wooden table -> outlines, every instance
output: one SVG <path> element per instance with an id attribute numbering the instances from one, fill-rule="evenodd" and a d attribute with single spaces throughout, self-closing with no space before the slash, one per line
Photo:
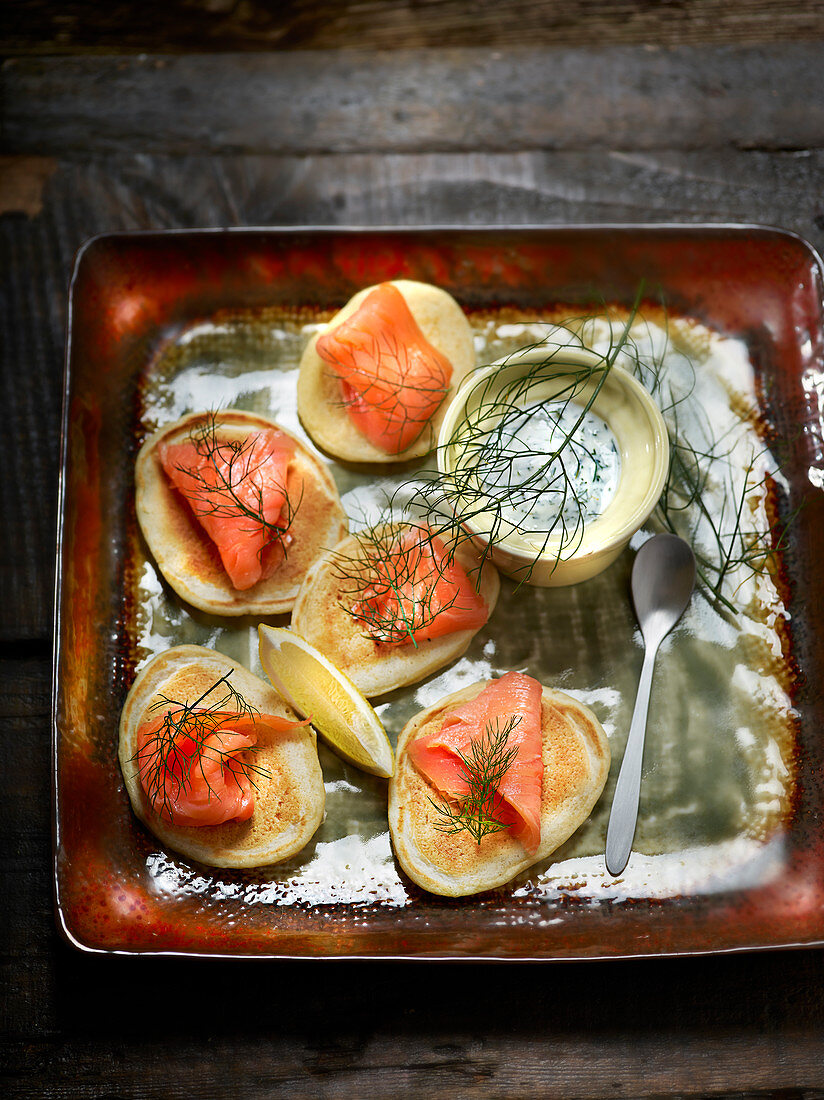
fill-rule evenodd
<path id="1" fill-rule="evenodd" d="M 286 5 L 282 21 L 263 19 L 262 7 L 213 4 L 193 28 L 190 4 L 147 4 L 126 24 L 117 4 L 95 29 L 82 30 L 80 5 L 35 4 L 14 26 L 5 70 L 0 223 L 3 245 L 2 390 L 7 431 L 1 493 L 0 618 L 5 765 L 0 771 L 4 1004 L 2 1054 L 6 1096 L 382 1096 L 824 1096 L 824 956 L 819 950 L 551 966 L 249 963 L 84 957 L 59 942 L 52 916 L 49 783 L 52 596 L 61 384 L 67 283 L 75 248 L 93 233 L 128 229 L 233 225 L 462 224 L 634 222 L 765 222 L 793 230 L 824 247 L 824 15 L 821 4 L 663 4 L 627 3 L 583 5 L 514 3 L 494 25 L 481 5 L 389 3 L 377 20 L 374 5 Z"/>

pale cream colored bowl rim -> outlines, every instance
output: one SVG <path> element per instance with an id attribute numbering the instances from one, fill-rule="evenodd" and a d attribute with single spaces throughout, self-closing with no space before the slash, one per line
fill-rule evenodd
<path id="1" fill-rule="evenodd" d="M 509 558 L 522 559 L 524 564 L 552 562 L 556 571 L 563 571 L 563 565 L 580 562 L 583 558 L 603 557 L 627 544 L 632 535 L 646 522 L 659 500 L 669 470 L 669 440 L 666 422 L 651 395 L 637 379 L 617 365 L 613 365 L 592 409 L 607 422 L 616 438 L 621 454 L 621 475 L 616 495 L 601 516 L 587 524 L 579 543 L 559 557 L 560 541 L 553 535 L 542 550 L 543 538 L 514 532 L 496 540 L 495 547 L 505 552 Z M 586 348 L 532 347 L 496 362 L 470 375 L 464 382 L 447 409 L 439 436 L 438 463 L 440 474 L 448 476 L 455 467 L 460 443 L 455 434 L 466 417 L 467 403 L 498 374 L 502 384 L 517 377 L 518 368 L 545 362 L 548 369 L 534 387 L 536 391 L 552 386 L 552 365 L 597 366 L 604 363 L 604 356 Z M 471 534 L 481 539 L 489 536 L 493 520 L 492 513 L 479 513 L 463 523 Z M 536 392 L 535 401 L 548 395 Z M 523 404 L 530 401 L 524 394 Z"/>

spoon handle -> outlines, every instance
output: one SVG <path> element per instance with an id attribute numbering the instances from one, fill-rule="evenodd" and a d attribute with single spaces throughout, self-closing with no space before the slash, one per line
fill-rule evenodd
<path id="1" fill-rule="evenodd" d="M 608 826 L 606 842 L 606 866 L 610 875 L 618 875 L 623 871 L 629 859 L 636 826 L 639 801 L 644 744 L 654 664 L 658 645 L 646 648 L 629 734 L 615 790 Z"/>

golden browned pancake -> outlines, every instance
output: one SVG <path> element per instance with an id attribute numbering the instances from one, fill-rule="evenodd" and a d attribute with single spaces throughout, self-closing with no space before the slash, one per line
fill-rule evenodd
<path id="1" fill-rule="evenodd" d="M 426 891 L 446 896 L 465 896 L 498 887 L 554 851 L 587 819 L 603 790 L 610 766 L 610 749 L 606 734 L 591 710 L 566 694 L 544 687 L 542 695 L 542 744 L 543 774 L 540 842 L 536 853 L 530 853 L 504 829 L 484 837 L 479 845 L 467 830 L 450 835 L 435 828 L 440 816 L 431 799 L 438 803 L 441 796 L 410 760 L 406 749 L 415 738 L 440 729 L 448 712 L 481 693 L 487 683 L 481 682 L 456 692 L 418 714 L 401 731 L 396 752 L 396 769 L 389 786 L 389 823 L 395 855 L 406 874 Z"/>
<path id="2" fill-rule="evenodd" d="M 291 623 L 292 629 L 326 655 L 369 698 L 418 681 L 453 661 L 463 654 L 480 628 L 459 630 L 443 636 L 400 645 L 379 641 L 369 636 L 363 623 L 352 617 L 345 608 L 351 583 L 345 577 L 348 561 L 362 559 L 364 554 L 363 544 L 357 536 L 350 536 L 321 558 L 307 574 L 294 605 Z M 500 589 L 500 578 L 493 565 L 487 560 L 482 567 L 477 587 L 491 614 L 496 604 Z M 480 560 L 469 541 L 462 541 L 457 548 L 455 557 L 475 583 Z"/>
<path id="3" fill-rule="evenodd" d="M 163 576 L 182 599 L 202 610 L 227 617 L 253 613 L 265 615 L 289 611 L 306 572 L 325 549 L 335 545 L 346 533 L 348 525 L 334 481 L 328 470 L 300 440 L 268 418 L 242 411 L 225 411 L 215 415 L 217 438 L 243 440 L 253 431 L 275 429 L 287 435 L 295 444 L 294 458 L 290 463 L 286 490 L 295 510 L 289 530 L 292 539 L 285 558 L 270 577 L 243 591 L 236 590 L 231 583 L 216 548 L 180 494 L 171 485 L 160 462 L 159 447 L 162 443 L 184 443 L 212 414 L 196 412 L 152 434 L 141 448 L 136 463 L 136 514 L 146 542 Z"/>
<path id="4" fill-rule="evenodd" d="M 315 443 L 329 455 L 349 462 L 362 463 L 397 463 L 425 455 L 435 444 L 446 408 L 460 383 L 475 365 L 475 353 L 472 333 L 468 320 L 458 304 L 446 291 L 432 285 L 410 280 L 398 280 L 391 283 L 402 293 L 412 315 L 425 338 L 453 365 L 450 389 L 428 426 L 410 447 L 398 454 L 391 454 L 373 444 L 353 424 L 343 400 L 340 381 L 315 350 L 317 335 L 312 338 L 302 356 L 298 381 L 298 410 L 302 424 Z M 328 332 L 354 313 L 375 286 L 359 290 L 322 330 Z"/>
<path id="5" fill-rule="evenodd" d="M 167 847 L 210 866 L 238 868 L 261 866 L 281 861 L 299 852 L 307 844 L 324 818 L 325 790 L 316 747 L 316 735 L 309 725 L 276 734 L 261 727 L 253 759 L 255 767 L 255 809 L 249 820 L 208 826 L 177 826 L 168 823 L 153 810 L 139 779 L 136 760 L 138 727 L 159 712 L 149 708 L 163 696 L 183 703 L 196 701 L 217 680 L 231 670 L 230 683 L 259 714 L 271 714 L 297 721 L 297 716 L 273 688 L 224 655 L 200 646 L 180 646 L 157 655 L 141 670 L 129 692 L 122 711 L 119 730 L 119 762 L 135 815 Z"/>

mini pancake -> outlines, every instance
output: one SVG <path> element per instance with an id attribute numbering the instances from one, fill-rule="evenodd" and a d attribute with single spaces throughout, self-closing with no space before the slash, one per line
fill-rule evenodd
<path id="1" fill-rule="evenodd" d="M 218 438 L 244 440 L 253 431 L 273 429 L 283 433 L 294 443 L 294 457 L 289 466 L 287 492 L 295 510 L 289 533 L 293 536 L 285 557 L 271 576 L 240 592 L 231 585 L 216 548 L 181 495 L 172 486 L 163 469 L 158 452 L 161 443 L 183 443 L 212 414 L 194 413 L 153 433 L 143 444 L 136 461 L 136 513 L 144 538 L 164 578 L 181 598 L 201 610 L 224 616 L 280 614 L 291 609 L 305 573 L 326 548 L 333 546 L 346 534 L 348 525 L 334 480 L 328 470 L 299 439 L 268 418 L 242 411 L 224 411 L 214 416 Z"/>
<path id="2" fill-rule="evenodd" d="M 316 735 L 310 726 L 300 726 L 280 734 L 261 729 L 252 760 L 265 774 L 255 773 L 255 810 L 247 821 L 201 826 L 176 826 L 161 818 L 151 806 L 138 776 L 136 759 L 138 729 L 145 720 L 158 713 L 149 709 L 162 696 L 182 702 L 192 702 L 230 670 L 230 684 L 261 714 L 271 714 L 298 721 L 298 717 L 273 688 L 224 655 L 201 646 L 180 646 L 159 654 L 142 669 L 129 692 L 122 711 L 119 730 L 119 762 L 133 810 L 141 822 L 167 847 L 210 866 L 236 868 L 263 866 L 284 860 L 298 853 L 307 844 L 324 818 L 325 790 L 316 748 Z"/>
<path id="3" fill-rule="evenodd" d="M 369 440 L 354 426 L 343 400 L 340 380 L 318 354 L 315 346 L 319 334 L 314 336 L 303 353 L 298 380 L 298 411 L 302 424 L 315 443 L 328 454 L 344 461 L 358 463 L 398 463 L 426 455 L 435 444 L 446 409 L 459 384 L 475 365 L 475 352 L 472 332 L 468 320 L 458 304 L 447 292 L 433 285 L 410 280 L 397 280 L 390 283 L 401 292 L 413 317 L 425 338 L 448 359 L 452 367 L 450 387 L 436 413 L 412 445 L 398 454 L 388 453 Z M 375 287 L 371 286 L 358 292 L 331 320 L 322 331 L 328 332 L 352 315 Z"/>
<path id="4" fill-rule="evenodd" d="M 467 831 L 449 834 L 437 830 L 438 812 L 430 800 L 439 803 L 441 796 L 409 759 L 407 748 L 414 739 L 439 729 L 448 713 L 477 695 L 487 686 L 483 681 L 448 696 L 411 719 L 400 733 L 396 753 L 396 768 L 389 787 L 389 822 L 394 851 L 403 870 L 417 885 L 432 893 L 453 897 L 471 895 L 503 885 L 524 870 L 547 857 L 574 833 L 590 814 L 606 783 L 610 762 L 610 747 L 604 730 L 590 709 L 563 693 L 543 687 L 541 709 L 543 780 L 541 811 L 541 838 L 537 851 L 531 854 L 504 829 L 484 836 L 479 846 Z"/>
<path id="5" fill-rule="evenodd" d="M 345 610 L 347 581 L 341 577 L 341 562 L 364 557 L 363 546 L 356 536 L 350 536 L 321 558 L 307 574 L 294 605 L 291 623 L 292 629 L 317 648 L 348 676 L 365 696 L 374 697 L 420 680 L 455 660 L 463 654 L 479 629 L 465 629 L 412 644 L 397 645 L 374 639 L 367 634 L 365 626 Z M 484 561 L 477 587 L 491 614 L 499 596 L 500 578 L 492 562 Z M 473 581 L 481 559 L 465 540 L 456 548 L 455 557 Z"/>

